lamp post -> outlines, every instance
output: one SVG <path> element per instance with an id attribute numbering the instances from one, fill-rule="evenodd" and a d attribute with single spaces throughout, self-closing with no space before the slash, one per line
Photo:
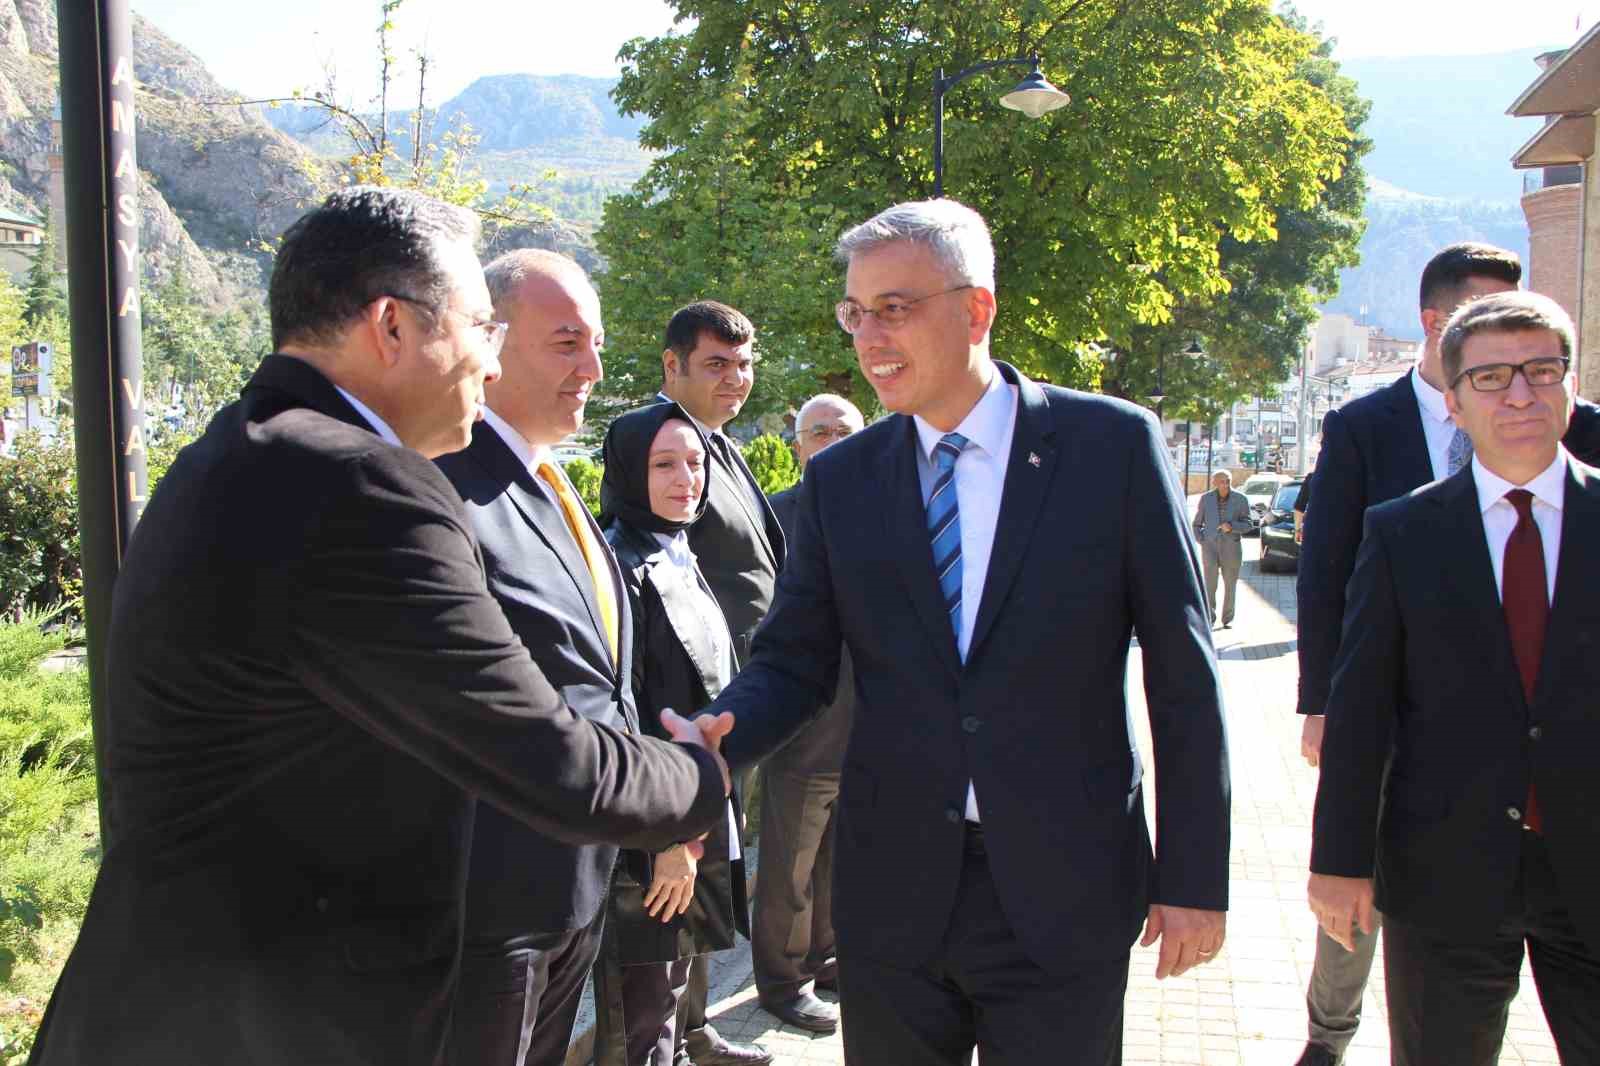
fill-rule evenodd
<path id="1" fill-rule="evenodd" d="M 1002 105 L 1035 118 L 1070 103 L 1070 96 L 1054 86 L 1042 75 L 1039 56 L 1035 55 L 1025 58 L 990 60 L 968 67 L 947 78 L 942 68 L 936 69 L 934 83 L 934 198 L 943 197 L 942 175 L 943 169 L 943 99 L 946 92 L 970 76 L 1003 66 L 1031 65 L 1031 72 L 1015 88 L 1000 99 Z"/>

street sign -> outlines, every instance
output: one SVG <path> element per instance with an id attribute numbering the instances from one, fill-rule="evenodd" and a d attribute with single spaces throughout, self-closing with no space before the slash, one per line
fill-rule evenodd
<path id="1" fill-rule="evenodd" d="M 50 343 L 41 341 L 12 347 L 12 379 L 11 396 L 16 397 L 46 396 L 50 394 L 50 373 L 53 356 Z"/>

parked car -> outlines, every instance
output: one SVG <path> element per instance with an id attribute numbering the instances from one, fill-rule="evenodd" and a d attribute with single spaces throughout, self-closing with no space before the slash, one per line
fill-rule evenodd
<path id="1" fill-rule="evenodd" d="M 1256 531 L 1260 529 L 1264 516 L 1271 509 L 1275 495 L 1293 479 L 1286 475 L 1270 473 L 1255 473 L 1245 480 L 1244 484 L 1236 489 L 1244 495 L 1250 506 L 1251 517 Z"/>
<path id="2" fill-rule="evenodd" d="M 1298 567 L 1299 545 L 1295 539 L 1294 520 L 1294 504 L 1305 482 L 1299 478 L 1279 487 L 1260 525 L 1261 549 L 1259 564 L 1261 572 L 1294 572 Z"/>

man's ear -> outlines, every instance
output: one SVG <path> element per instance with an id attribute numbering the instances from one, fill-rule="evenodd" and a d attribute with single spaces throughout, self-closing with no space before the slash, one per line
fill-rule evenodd
<path id="1" fill-rule="evenodd" d="M 1440 335 L 1449 318 L 1449 313 L 1433 308 L 1422 308 L 1419 315 L 1422 326 L 1426 335 L 1432 337 L 1436 337 Z"/>
<path id="2" fill-rule="evenodd" d="M 997 304 L 994 293 L 986 287 L 976 286 L 969 291 L 966 303 L 969 315 L 969 343 L 974 344 L 980 343 L 991 329 L 997 313 Z"/>
<path id="3" fill-rule="evenodd" d="M 383 369 L 392 369 L 398 364 L 404 343 L 403 334 L 406 324 L 401 323 L 400 302 L 392 297 L 384 296 L 375 300 L 365 308 L 362 317 L 362 326 L 372 343 Z"/>
<path id="4" fill-rule="evenodd" d="M 1460 406 L 1452 386 L 1447 385 L 1443 393 L 1445 404 L 1447 411 L 1454 419 L 1458 414 L 1460 410 Z"/>
<path id="5" fill-rule="evenodd" d="M 662 354 L 663 375 L 666 380 L 678 375 L 678 363 L 676 351 L 667 347 Z"/>

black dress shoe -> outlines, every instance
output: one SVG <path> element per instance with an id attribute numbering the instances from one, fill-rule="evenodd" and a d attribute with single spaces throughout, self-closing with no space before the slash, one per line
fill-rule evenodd
<path id="1" fill-rule="evenodd" d="M 822 1033 L 833 1033 L 839 1026 L 839 1012 L 836 1006 L 820 999 L 810 992 L 803 992 L 794 998 L 781 1002 L 760 1004 L 763 1009 L 788 1024 L 811 1032 Z"/>
<path id="2" fill-rule="evenodd" d="M 706 1050 L 694 1053 L 691 1057 L 693 1066 L 768 1066 L 774 1061 L 771 1053 L 758 1046 L 731 1042 L 719 1037 L 715 1045 Z"/>
<path id="3" fill-rule="evenodd" d="M 1309 1041 L 1295 1066 L 1339 1066 L 1339 1057 L 1330 1049 L 1320 1044 Z"/>

